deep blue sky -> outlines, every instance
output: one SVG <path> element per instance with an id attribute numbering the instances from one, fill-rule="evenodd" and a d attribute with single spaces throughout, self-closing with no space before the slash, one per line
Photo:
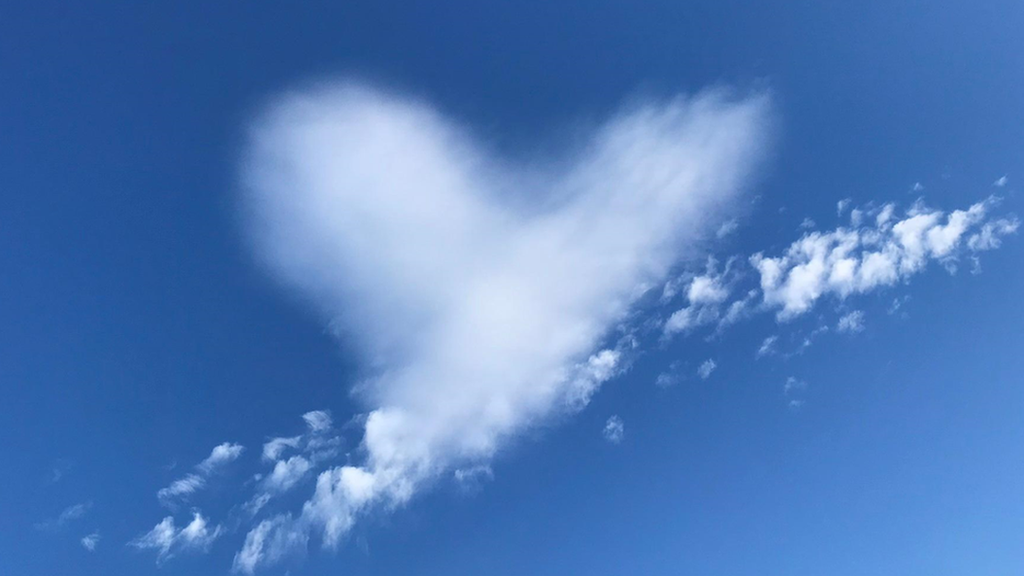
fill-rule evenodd
<path id="1" fill-rule="evenodd" d="M 635 96 L 693 91 L 714 84 L 771 88 L 780 130 L 769 163 L 753 191 L 762 199 L 723 253 L 778 250 L 795 239 L 804 216 L 832 228 L 837 200 L 911 203 L 910 186 L 919 181 L 928 203 L 943 209 L 962 208 L 993 193 L 992 181 L 1008 173 L 1004 209 L 1021 211 L 1013 186 L 1024 177 L 1024 9 L 1020 2 L 615 2 L 565 3 L 393 2 L 39 2 L 8 4 L 0 18 L 0 319 L 0 438 L 0 572 L 13 575 L 226 574 L 245 530 L 225 534 L 206 555 L 181 555 L 156 568 L 153 555 L 125 545 L 164 516 L 154 493 L 225 441 L 240 442 L 255 456 L 266 435 L 298 433 L 301 413 L 326 407 L 341 421 L 360 411 L 347 394 L 362 368 L 351 349 L 329 337 L 320 320 L 261 272 L 242 239 L 236 208 L 238 157 L 248 122 L 270 96 L 308 80 L 354 75 L 425 97 L 512 155 L 559 139 Z M 441 486 L 396 513 L 360 526 L 335 555 L 313 549 L 291 574 L 780 574 L 1015 574 L 1024 572 L 1024 363 L 1024 273 L 1020 238 L 1009 237 L 1002 248 L 983 255 L 983 273 L 949 275 L 936 265 L 906 285 L 855 299 L 868 318 L 867 330 L 851 337 L 829 333 L 792 359 L 753 360 L 759 342 L 779 330 L 770 314 L 754 319 L 714 342 L 689 337 L 645 354 L 629 373 L 608 384 L 584 412 L 522 438 L 494 462 L 494 479 L 473 495 Z M 713 377 L 659 390 L 652 382 L 674 360 L 694 369 L 709 356 L 719 363 Z M 54 531 L 34 527 L 78 502 L 93 502 L 86 516 Z M 805 407 L 789 411 L 781 388 L 789 375 L 808 382 Z M 606 444 L 599 432 L 610 414 L 621 415 L 628 430 L 621 446 Z M 787 327 L 782 336 L 808 330 L 834 303 Z M 85 552 L 78 539 L 96 529 L 103 536 L 95 552 Z M 893 298 L 905 295 L 907 317 L 885 314 Z M 231 503 L 210 499 L 203 511 L 221 516 Z"/>

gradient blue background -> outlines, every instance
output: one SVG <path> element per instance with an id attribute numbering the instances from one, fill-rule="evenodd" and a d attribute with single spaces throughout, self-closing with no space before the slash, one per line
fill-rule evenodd
<path id="1" fill-rule="evenodd" d="M 318 319 L 267 279 L 252 263 L 238 232 L 233 196 L 237 155 L 248 120 L 273 93 L 325 75 L 356 75 L 426 97 L 511 154 L 539 141 L 548 145 L 638 94 L 669 94 L 714 85 L 769 86 L 775 93 L 780 131 L 771 166 L 753 192 L 763 199 L 725 253 L 782 248 L 805 216 L 831 227 L 837 200 L 912 202 L 909 187 L 919 180 L 931 205 L 961 208 L 992 193 L 991 181 L 1008 172 L 1005 208 L 1021 211 L 1014 187 L 1024 176 L 1024 5 L 1017 1 L 969 2 L 499 2 L 59 2 L 37 0 L 0 7 L 0 272 L 0 573 L 13 575 L 226 574 L 244 533 L 227 534 L 206 555 L 182 556 L 157 569 L 152 556 L 124 545 L 163 517 L 154 492 L 223 441 L 242 442 L 253 457 L 265 435 L 296 432 L 303 411 L 329 407 L 341 421 L 358 410 L 346 393 L 358 367 L 349 350 L 328 337 Z M 793 360 L 752 360 L 761 339 L 778 331 L 770 316 L 740 326 L 715 343 L 689 338 L 645 356 L 630 374 L 608 385 L 584 413 L 523 439 L 495 462 L 495 479 L 473 496 L 444 485 L 393 516 L 361 526 L 335 556 L 313 549 L 291 574 L 382 574 L 1007 575 L 1024 573 L 1024 249 L 1016 236 L 983 258 L 984 274 L 950 276 L 936 267 L 907 285 L 855 301 L 867 314 L 868 330 L 852 338 L 828 335 Z M 710 356 L 720 365 L 711 378 L 658 390 L 653 378 L 673 360 L 695 366 Z M 83 500 L 95 503 L 87 516 L 54 534 L 32 526 Z M 804 410 L 788 411 L 781 385 L 789 375 L 809 382 Z M 239 497 L 236 489 L 214 486 L 202 510 L 215 520 Z M 627 423 L 624 444 L 609 446 L 599 432 L 613 412 Z M 892 298 L 906 294 L 908 318 L 884 314 Z M 77 540 L 97 528 L 103 536 L 95 553 L 86 553 Z M 784 329 L 786 334 L 813 327 L 816 314 Z M 52 481 L 53 466 L 67 468 L 62 480 Z"/>

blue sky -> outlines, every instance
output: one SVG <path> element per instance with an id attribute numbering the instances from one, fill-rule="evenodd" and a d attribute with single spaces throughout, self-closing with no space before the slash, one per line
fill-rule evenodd
<path id="1" fill-rule="evenodd" d="M 517 3 L 424 2 L 64 3 L 40 1 L 9 7 L 0 21 L 0 215 L 1 387 L 0 574 L 260 574 L 1016 574 L 1024 570 L 1024 361 L 1019 352 L 1024 326 L 1022 252 L 1018 221 L 1024 152 L 1024 10 L 1019 3 L 860 2 L 849 6 L 723 2 Z"/>

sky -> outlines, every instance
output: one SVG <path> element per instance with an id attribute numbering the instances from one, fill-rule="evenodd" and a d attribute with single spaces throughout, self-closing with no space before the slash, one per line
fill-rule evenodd
<path id="1" fill-rule="evenodd" d="M 1001 575 L 1024 572 L 1024 360 L 1019 351 L 1024 322 L 1020 184 L 1024 181 L 1024 7 L 1017 2 L 860 2 L 849 5 L 719 2 L 476 3 L 376 2 L 59 3 L 45 0 L 7 7 L 0 22 L 0 339 L 0 513 L 0 573 L 20 575 L 418 574 Z"/>

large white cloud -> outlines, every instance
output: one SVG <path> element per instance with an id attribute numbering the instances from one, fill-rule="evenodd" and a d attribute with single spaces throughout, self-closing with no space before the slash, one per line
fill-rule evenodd
<path id="1" fill-rule="evenodd" d="M 275 276 L 315 306 L 333 326 L 341 328 L 346 344 L 360 350 L 376 375 L 357 390 L 368 411 L 357 463 L 323 471 L 302 511 L 266 519 L 249 533 L 234 568 L 249 572 L 317 536 L 328 546 L 336 544 L 368 507 L 400 505 L 442 473 L 484 464 L 519 431 L 559 410 L 581 406 L 622 360 L 619 350 L 600 350 L 645 287 L 659 284 L 679 260 L 696 255 L 699 243 L 725 221 L 764 147 L 768 129 L 768 99 L 762 95 L 738 100 L 720 92 L 633 107 L 596 129 L 587 144 L 559 159 L 541 158 L 515 163 L 498 158 L 480 142 L 426 105 L 359 86 L 334 85 L 288 95 L 275 103 L 255 127 L 244 171 L 244 204 L 249 234 L 257 254 Z M 710 284 L 690 291 L 701 302 L 724 299 L 724 289 Z M 287 442 L 264 449 L 268 459 L 275 459 Z"/>

